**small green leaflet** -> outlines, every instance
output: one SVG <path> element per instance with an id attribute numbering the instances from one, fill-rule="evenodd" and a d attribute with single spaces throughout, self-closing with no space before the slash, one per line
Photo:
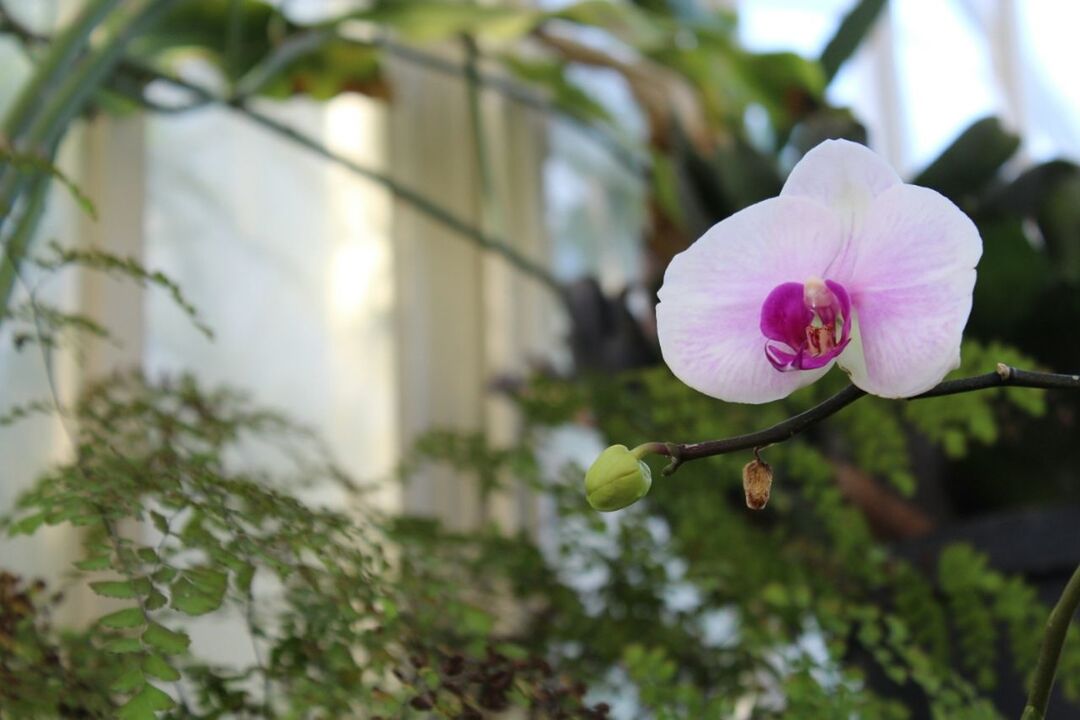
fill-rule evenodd
<path id="1" fill-rule="evenodd" d="M 108 614 L 99 619 L 99 624 L 105 627 L 114 628 L 130 628 L 140 626 L 146 622 L 145 616 L 140 608 L 136 607 L 132 607 Z"/>
<path id="2" fill-rule="evenodd" d="M 156 720 L 156 711 L 168 710 L 174 707 L 175 703 L 169 695 L 152 685 L 146 684 L 139 693 L 134 696 L 120 708 L 117 717 L 121 720 Z"/>
<path id="3" fill-rule="evenodd" d="M 175 609 L 190 615 L 202 615 L 218 609 L 224 600 L 227 584 L 227 575 L 211 570 L 199 568 L 185 571 L 182 577 L 173 584 L 171 589 L 172 605 Z"/>
<path id="4" fill-rule="evenodd" d="M 166 661 L 162 656 L 153 653 L 148 654 L 142 665 L 142 670 L 147 674 L 169 682 L 175 681 L 181 679 L 181 674 Z"/>
<path id="5" fill-rule="evenodd" d="M 123 637 L 115 637 L 105 642 L 102 648 L 108 652 L 120 654 L 138 652 L 142 650 L 142 644 L 137 638 Z"/>
<path id="6" fill-rule="evenodd" d="M 185 652 L 190 644 L 190 637 L 182 632 L 176 632 L 152 622 L 142 636 L 142 640 L 148 645 L 153 647 L 165 654 L 177 654 Z"/>
<path id="7" fill-rule="evenodd" d="M 90 587 L 95 593 L 104 597 L 123 599 L 130 599 L 140 595 L 147 595 L 153 588 L 145 577 L 129 581 L 100 581 L 90 583 Z"/>

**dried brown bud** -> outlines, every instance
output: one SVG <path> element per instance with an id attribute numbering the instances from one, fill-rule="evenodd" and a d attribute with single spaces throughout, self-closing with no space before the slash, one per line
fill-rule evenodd
<path id="1" fill-rule="evenodd" d="M 769 500 L 773 476 L 772 467 L 758 456 L 752 461 L 746 464 L 743 470 L 743 482 L 747 507 L 754 510 L 760 510 L 764 508 Z"/>

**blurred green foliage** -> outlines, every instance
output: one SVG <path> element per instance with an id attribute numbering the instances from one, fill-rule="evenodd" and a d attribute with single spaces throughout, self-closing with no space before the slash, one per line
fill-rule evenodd
<path id="1" fill-rule="evenodd" d="M 496 618 L 474 594 L 484 591 L 438 575 L 417 551 L 426 534 L 368 512 L 365 495 L 327 461 L 319 445 L 305 430 L 229 391 L 204 392 L 188 376 L 149 385 L 138 376 L 115 376 L 90 387 L 69 413 L 76 457 L 45 474 L 2 525 L 14 535 L 33 533 L 42 525 L 69 525 L 82 529 L 84 552 L 74 569 L 92 592 L 117 603 L 86 630 L 60 632 L 48 622 L 53 600 L 41 586 L 0 575 L 0 678 L 0 707 L 7 718 L 38 718 L 59 716 L 143 718 L 300 717 L 341 717 L 360 712 L 366 717 L 470 717 L 516 705 L 532 708 L 536 716 L 603 717 L 603 711 L 582 705 L 580 687 L 497 629 Z M 236 620 L 250 633 L 251 659 L 237 666 L 193 656 L 190 619 L 212 614 Z M 303 503 L 282 489 L 323 483 L 358 501 L 355 513 L 331 511 Z M 292 473 L 272 475 L 258 466 L 238 468 L 230 456 L 250 441 L 288 457 Z"/>
<path id="2" fill-rule="evenodd" d="M 486 502 L 506 488 L 527 486 L 554 511 L 540 538 L 489 526 L 455 532 L 428 518 L 381 517 L 303 429 L 229 391 L 208 392 L 189 378 L 156 381 L 118 376 L 93 385 L 67 414 L 76 453 L 44 476 L 4 524 L 14 534 L 65 523 L 82 528 L 86 543 L 76 579 L 117 605 L 87 630 L 60 630 L 49 622 L 54 599 L 32 582 L 0 575 L 0 708 L 4 717 L 488 717 L 517 704 L 536 717 L 606 717 L 606 702 L 621 700 L 643 718 L 718 718 L 749 711 L 754 718 L 996 718 L 991 689 L 1031 672 L 1047 611 L 1024 579 L 1000 573 L 968 544 L 952 544 L 931 558 L 904 556 L 891 542 L 909 532 L 978 511 L 1075 499 L 1077 401 L 1014 388 L 903 404 L 867 397 L 802 437 L 766 451 L 777 477 L 767 513 L 747 513 L 739 484 L 744 457 L 716 457 L 660 478 L 647 500 L 613 517 L 597 516 L 581 497 L 582 468 L 570 466 L 555 477 L 541 470 L 551 430 L 587 419 L 611 443 L 718 438 L 767 426 L 821 401 L 845 382 L 838 373 L 784 401 L 756 408 L 720 404 L 681 385 L 661 364 L 644 328 L 605 316 L 619 301 L 600 297 L 600 321 L 570 302 L 577 366 L 572 376 L 530 375 L 512 393 L 526 425 L 517 445 L 494 448 L 483 432 L 434 431 L 419 441 L 401 470 L 406 480 L 432 464 L 448 466 Z M 134 40 L 96 97 L 99 109 L 154 107 L 145 91 L 192 55 L 214 64 L 235 107 L 254 96 L 327 98 L 353 91 L 393 103 L 388 57 L 463 74 L 447 49 L 467 35 L 480 45 L 486 89 L 569 118 L 643 158 L 651 215 L 643 245 L 657 271 L 644 282 L 656 286 L 666 261 L 715 221 L 778 191 L 791 161 L 828 136 L 866 141 L 866 131 L 848 109 L 828 105 L 825 89 L 873 26 L 883 0 L 856 2 L 819 59 L 747 52 L 734 41 L 734 18 L 689 0 L 584 0 L 555 11 L 431 0 L 385 0 L 316 24 L 301 24 L 259 0 L 190 0 Z M 986 244 L 960 375 L 986 372 L 998 362 L 1068 370 L 1080 354 L 1080 168 L 1064 159 L 1011 172 L 1020 140 L 991 117 L 975 123 L 913 180 L 953 198 L 977 222 Z M 203 615 L 244 622 L 254 648 L 247 664 L 214 663 L 193 651 L 188 624 Z M 602 67 L 624 77 L 649 125 L 636 139 L 574 79 L 581 67 Z M 89 267 L 160 287 L 198 321 L 175 284 L 127 259 L 55 249 L 40 268 Z M 105 334 L 95 322 L 38 306 L 4 308 L 26 345 L 67 331 Z M 333 486 L 357 505 L 349 515 L 302 503 L 286 487 Z M 234 461 L 239 447 L 263 442 L 292 459 L 286 476 Z M 1072 700 L 1080 696 L 1080 642 L 1072 632 L 1062 662 L 1061 685 Z M 55 408 L 41 401 L 4 412 L 4 424 Z M 947 508 L 926 512 L 918 502 L 929 488 L 947 496 Z M 611 50 L 578 42 L 581 29 L 605 35 Z M 881 527 L 882 517 L 903 508 L 909 528 Z M 748 128 L 747 110 L 762 110 L 768 126 Z M 638 354 L 594 352 L 602 339 Z M 42 43 L 21 33 L 31 55 Z"/>

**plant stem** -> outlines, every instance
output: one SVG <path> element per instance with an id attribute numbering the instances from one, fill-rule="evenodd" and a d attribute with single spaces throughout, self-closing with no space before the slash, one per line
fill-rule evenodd
<path id="1" fill-rule="evenodd" d="M 47 54 L 19 95 L 13 106 L 5 117 L 3 125 L 3 133 L 12 144 L 22 132 L 28 127 L 41 103 L 49 95 L 52 88 L 60 79 L 62 74 L 75 60 L 84 48 L 92 32 L 121 0 L 90 0 L 80 14 L 63 32 L 51 40 Z M 7 17 L 7 11 L 3 10 L 1 14 Z"/>
<path id="2" fill-rule="evenodd" d="M 487 234 L 414 190 L 403 185 L 384 174 L 337 153 L 318 140 L 295 129 L 254 108 L 246 100 L 221 98 L 200 86 L 128 59 L 124 64 L 125 68 L 141 75 L 164 81 L 193 93 L 196 97 L 229 108 L 266 129 L 344 168 L 357 175 L 380 185 L 397 197 L 481 247 L 498 255 L 522 272 L 531 277 L 550 290 L 564 303 L 567 299 L 562 285 L 545 267 L 520 253 L 502 238 Z"/>
<path id="3" fill-rule="evenodd" d="M 597 146 L 606 150 L 614 160 L 635 176 L 647 176 L 651 160 L 647 154 L 630 147 L 602 125 L 559 105 L 518 82 L 490 73 L 476 72 L 476 80 L 482 86 L 498 93 L 518 104 L 567 123 L 591 139 Z M 432 53 L 384 39 L 375 39 L 371 44 L 384 50 L 395 57 L 431 71 L 450 76 L 460 76 L 463 71 L 462 66 Z"/>
<path id="4" fill-rule="evenodd" d="M 665 443 L 663 454 L 673 459 L 663 472 L 669 476 L 684 462 L 747 449 L 759 448 L 789 439 L 836 413 L 865 395 L 864 391 L 853 385 L 848 387 L 814 407 L 763 430 L 727 438 L 696 443 Z M 999 364 L 996 372 L 944 382 L 926 392 L 908 399 L 915 400 L 963 393 L 1006 386 L 1048 389 L 1080 389 L 1080 375 L 1057 374 L 1023 370 Z"/>
<path id="5" fill-rule="evenodd" d="M 475 156 L 476 171 L 478 175 L 480 195 L 480 231 L 490 230 L 497 233 L 503 233 L 502 215 L 495 197 L 494 182 L 488 149 L 483 113 L 481 88 L 478 69 L 479 53 L 475 40 L 468 36 L 463 37 L 466 57 L 464 73 L 467 91 L 469 122 Z"/>
<path id="6" fill-rule="evenodd" d="M 13 127 L 26 130 L 18 139 L 18 145 L 33 153 L 50 154 L 75 118 L 81 113 L 87 103 L 103 84 L 109 73 L 121 59 L 128 43 L 179 0 L 147 0 L 139 10 L 116 30 L 100 50 L 88 56 L 73 71 L 62 64 L 57 66 L 57 72 L 67 72 L 66 78 L 47 105 L 38 113 L 35 103 L 27 103 L 29 116 L 15 115 L 9 117 Z M 5 246 L 5 262 L 0 269 L 0 324 L 5 314 L 19 266 L 33 239 L 32 231 L 37 222 L 35 217 L 27 233 L 24 226 L 20 228 L 20 246 Z M 2 231 L 20 196 L 32 183 L 36 172 L 24 172 L 13 166 L 0 180 L 0 231 Z M 50 86 L 54 81 L 51 77 L 43 79 L 40 71 L 31 82 L 31 87 Z M 101 20 L 98 13 L 83 17 L 87 22 Z M 51 55 L 42 71 L 52 72 Z M 98 0 L 95 6 L 113 0 Z M 68 52 L 62 59 L 72 62 Z M 24 213 L 24 218 L 32 217 L 34 213 Z M 88 36 L 93 26 L 83 33 Z"/>
<path id="7" fill-rule="evenodd" d="M 1050 613 L 1027 703 L 1021 720 L 1044 720 L 1062 649 L 1072 619 L 1080 606 L 1080 567 L 1078 567 L 1069 580 L 1057 604 Z"/>
<path id="8" fill-rule="evenodd" d="M 22 214 L 16 227 L 5 247 L 3 255 L 0 259 L 0 326 L 4 322 L 14 286 L 18 276 L 18 268 L 26 253 L 45 208 L 45 203 L 52 177 L 43 173 L 33 178 L 28 201 L 22 210 Z"/>
<path id="9" fill-rule="evenodd" d="M 474 154 L 474 162 L 478 180 L 479 194 L 479 228 L 480 232 L 491 231 L 502 235 L 503 226 L 501 214 L 495 194 L 483 114 L 483 96 L 479 79 L 478 63 L 479 53 L 475 40 L 466 34 L 462 39 L 465 53 L 464 73 L 469 124 Z M 481 524 L 486 526 L 490 520 L 491 492 L 497 485 L 497 478 L 493 477 L 487 482 L 481 482 L 479 515 Z"/>
<path id="10" fill-rule="evenodd" d="M 290 63 L 330 41 L 342 40 L 358 46 L 377 48 L 406 62 L 448 76 L 461 77 L 465 68 L 434 53 L 398 43 L 386 38 L 354 38 L 341 30 L 345 17 L 292 35 L 236 83 L 235 96 L 245 98 L 259 93 L 274 76 Z M 649 156 L 618 138 L 610 129 L 569 107 L 562 106 L 544 95 L 531 89 L 527 84 L 499 74 L 479 72 L 477 78 L 482 86 L 503 95 L 507 99 L 571 125 L 609 153 L 611 157 L 635 176 L 647 176 L 651 160 Z M 25 42 L 32 41 L 44 44 L 52 42 L 49 37 L 36 34 L 17 22 L 0 5 L 0 31 L 9 30 Z M 176 113 L 195 109 L 209 103 L 204 99 L 190 104 L 161 110 Z"/>

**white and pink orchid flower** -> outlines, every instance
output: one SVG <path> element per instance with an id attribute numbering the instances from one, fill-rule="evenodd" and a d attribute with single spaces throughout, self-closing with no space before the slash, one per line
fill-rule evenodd
<path id="1" fill-rule="evenodd" d="M 752 205 L 716 224 L 688 249 L 675 257 L 667 268 L 657 310 L 658 335 L 664 359 L 679 380 L 706 394 L 730 402 L 763 403 L 779 399 L 823 376 L 835 362 L 867 393 L 890 398 L 910 397 L 930 389 L 959 364 L 962 333 L 968 319 L 982 242 L 975 226 L 953 203 L 933 190 L 903 183 L 893 169 L 869 149 L 849 141 L 829 140 L 815 147 L 795 166 L 779 196 Z"/>

